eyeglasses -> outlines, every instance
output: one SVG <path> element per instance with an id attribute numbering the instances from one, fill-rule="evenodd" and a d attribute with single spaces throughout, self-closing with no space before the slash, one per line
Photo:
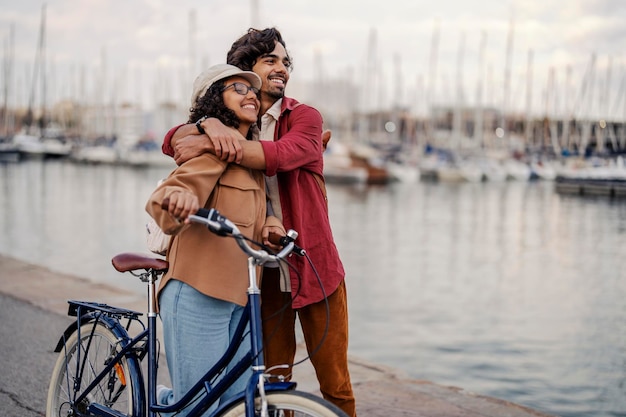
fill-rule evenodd
<path id="1" fill-rule="evenodd" d="M 252 91 L 255 95 L 259 96 L 259 89 L 255 87 L 251 86 L 247 86 L 246 84 L 245 84 L 237 82 L 234 83 L 223 87 L 222 92 L 232 87 L 234 88 L 235 92 L 243 96 L 247 95 L 249 91 Z"/>

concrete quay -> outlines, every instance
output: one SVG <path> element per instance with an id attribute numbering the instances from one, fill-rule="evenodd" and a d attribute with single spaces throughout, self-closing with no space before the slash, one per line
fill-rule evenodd
<path id="1" fill-rule="evenodd" d="M 143 312 L 147 311 L 144 297 L 125 290 L 54 271 L 9 257 L 0 255 L 0 317 L 4 323 L 0 331 L 0 346 L 3 350 L 0 361 L 3 371 L 0 375 L 0 415 L 11 417 L 32 417 L 45 415 L 47 380 L 57 357 L 52 351 L 62 330 L 72 320 L 67 316 L 68 298 L 102 302 Z M 548 417 L 552 416 L 510 402 L 473 393 L 457 387 L 441 386 L 428 381 L 412 379 L 396 370 L 351 357 L 349 365 L 357 403 L 357 412 L 360 417 L 418 416 L 425 417 Z M 295 368 L 294 378 L 300 390 L 319 393 L 313 369 L 308 362 Z M 304 357 L 302 350 L 297 357 Z"/>

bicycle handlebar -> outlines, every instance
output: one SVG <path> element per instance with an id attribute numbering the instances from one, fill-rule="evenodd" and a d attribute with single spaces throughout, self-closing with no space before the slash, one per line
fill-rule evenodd
<path id="1" fill-rule="evenodd" d="M 292 251 L 300 256 L 305 256 L 305 250 L 301 248 L 294 243 L 299 234 L 294 230 L 290 229 L 284 237 L 274 233 L 270 233 L 269 242 L 283 246 L 282 250 L 276 254 L 271 254 L 262 249 L 257 250 L 252 248 L 248 243 L 245 237 L 234 223 L 219 213 L 219 211 L 213 208 L 209 209 L 201 208 L 195 214 L 189 215 L 188 219 L 192 222 L 203 224 L 212 232 L 220 236 L 231 236 L 236 240 L 240 248 L 248 255 L 254 258 L 259 265 L 269 262 L 275 262 L 286 258 Z M 162 209 L 167 210 L 169 203 L 169 198 L 162 202 Z"/>
<path id="2" fill-rule="evenodd" d="M 236 225 L 222 215 L 215 209 L 206 209 L 202 208 L 194 215 L 188 217 L 190 221 L 206 225 L 210 231 L 220 236 L 231 236 L 235 238 L 240 248 L 248 255 L 254 258 L 258 264 L 262 265 L 267 262 L 283 260 L 286 257 L 297 248 L 294 242 L 298 235 L 295 230 L 289 230 L 286 236 L 279 237 L 279 242 L 283 245 L 283 249 L 276 254 L 271 254 L 262 249 L 256 250 L 250 246 Z M 296 253 L 303 252 L 301 248 Z"/>

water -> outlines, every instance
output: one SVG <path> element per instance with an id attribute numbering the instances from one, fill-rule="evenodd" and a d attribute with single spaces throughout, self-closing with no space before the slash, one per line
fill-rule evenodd
<path id="1" fill-rule="evenodd" d="M 346 268 L 350 308 L 351 354 L 403 370 L 411 376 L 515 402 L 544 412 L 564 416 L 626 416 L 626 200 L 592 199 L 555 194 L 551 183 L 437 184 L 423 182 L 380 187 L 328 186 L 330 210 L 335 237 Z M 157 182 L 169 170 L 77 165 L 62 161 L 34 162 L 0 165 L 0 253 L 98 281 L 105 281 L 143 293 L 143 285 L 113 270 L 109 259 L 121 251 L 145 251 L 145 202 Z"/>

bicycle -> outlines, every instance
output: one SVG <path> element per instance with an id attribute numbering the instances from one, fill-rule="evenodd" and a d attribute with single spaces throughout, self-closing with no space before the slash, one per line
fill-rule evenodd
<path id="1" fill-rule="evenodd" d="M 112 258 L 113 265 L 118 272 L 129 272 L 148 285 L 148 302 L 147 327 L 141 319 L 142 313 L 101 303 L 70 300 L 68 315 L 77 318 L 64 332 L 55 348 L 59 355 L 52 374 L 47 400 L 46 417 L 73 417 L 94 416 L 117 417 L 154 417 L 162 413 L 174 413 L 188 407 L 190 417 L 199 417 L 213 404 L 219 401 L 220 397 L 232 383 L 251 366 L 252 372 L 246 390 L 220 405 L 210 416 L 241 417 L 261 416 L 344 417 L 345 413 L 333 404 L 312 394 L 296 390 L 296 382 L 270 382 L 263 363 L 259 288 L 256 282 L 256 265 L 282 261 L 292 252 L 303 255 L 305 251 L 294 244 L 298 232 L 291 230 L 281 240 L 282 249 L 275 255 L 263 249 L 253 249 L 235 225 L 214 209 L 200 209 L 196 214 L 188 217 L 191 221 L 205 225 L 214 233 L 235 238 L 239 246 L 248 256 L 248 301 L 241 321 L 226 353 L 176 404 L 165 406 L 156 404 L 157 365 L 158 361 L 156 326 L 156 282 L 168 269 L 168 262 L 164 259 L 141 254 L 123 253 Z M 211 383 L 233 357 L 249 322 L 250 350 L 214 387 Z M 147 355 L 147 390 L 144 381 L 142 362 Z M 135 338 L 129 335 L 131 324 L 138 324 L 140 328 Z"/>

